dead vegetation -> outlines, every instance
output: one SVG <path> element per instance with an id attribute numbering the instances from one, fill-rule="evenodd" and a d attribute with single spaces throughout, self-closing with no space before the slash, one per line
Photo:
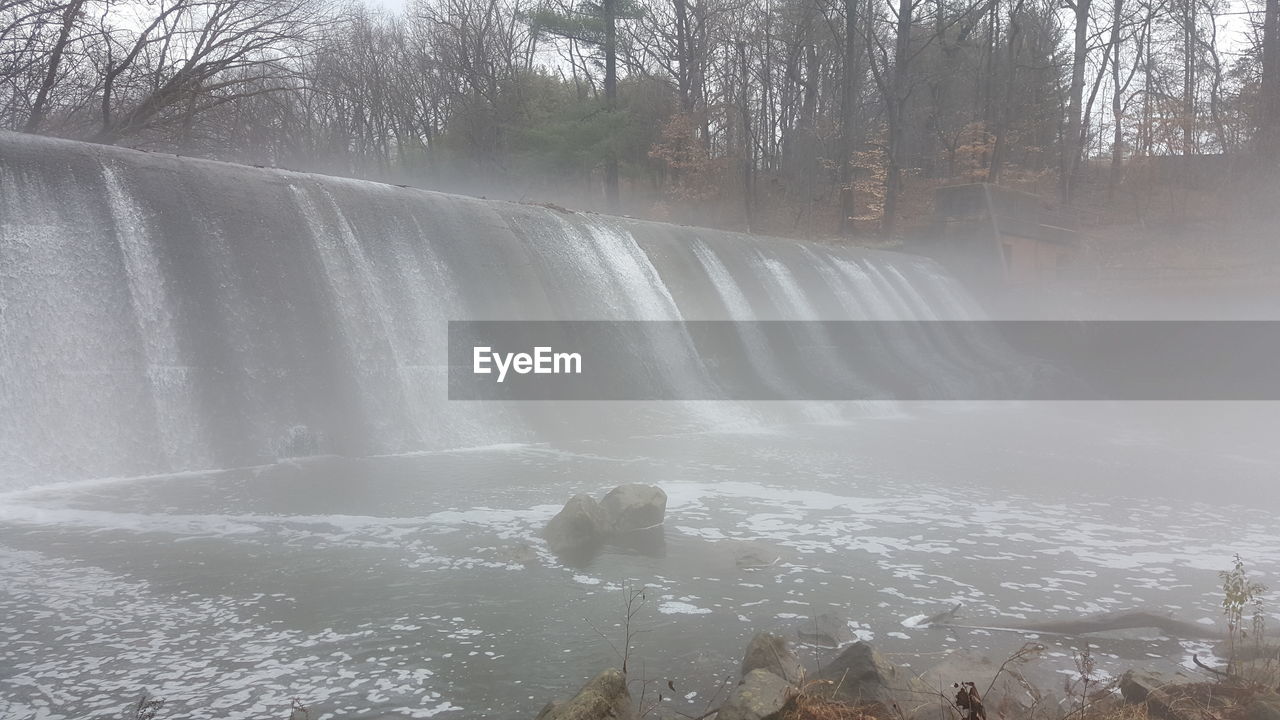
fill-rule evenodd
<path id="1" fill-rule="evenodd" d="M 781 720 L 880 720 L 871 712 L 871 708 L 853 706 L 823 697 L 819 694 L 809 692 L 799 689 L 789 697 L 779 716 Z"/>
<path id="2" fill-rule="evenodd" d="M 1140 707 L 1146 715 L 1165 720 L 1243 720 L 1254 717 L 1253 709 L 1260 700 L 1276 697 L 1273 689 L 1254 684 L 1226 679 L 1214 682 L 1172 684 L 1162 688 L 1142 703 L 1122 707 L 1099 720 L 1130 720 L 1123 714 Z"/>
<path id="3" fill-rule="evenodd" d="M 1228 680 L 1197 683 L 1172 684 L 1162 689 L 1160 697 L 1141 702 L 1127 702 L 1117 694 L 1107 691 L 1090 695 L 1088 704 L 1067 710 L 1065 717 L 1082 717 L 1086 720 L 1251 720 L 1256 716 L 1250 711 L 1258 701 L 1275 696 L 1274 689 L 1254 684 L 1247 685 Z M 902 720 L 892 711 L 876 706 L 855 706 L 832 699 L 819 688 L 808 686 L 793 690 L 781 712 L 776 716 L 777 720 Z M 961 720 L 964 712 L 949 702 L 943 714 L 949 720 Z M 998 712 L 993 716 L 1008 720 L 1032 720 L 1036 713 L 1024 717 Z"/>

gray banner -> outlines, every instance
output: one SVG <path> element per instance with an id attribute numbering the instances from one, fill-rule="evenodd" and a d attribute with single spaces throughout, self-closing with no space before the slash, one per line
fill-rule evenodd
<path id="1" fill-rule="evenodd" d="M 1280 400 L 1280 321 L 692 321 L 688 322 L 540 321 L 450 321 L 449 326 L 449 398 L 455 400 L 816 400 Z"/>

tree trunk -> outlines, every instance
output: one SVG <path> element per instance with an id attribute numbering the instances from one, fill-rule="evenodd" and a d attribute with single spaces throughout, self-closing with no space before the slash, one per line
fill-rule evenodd
<path id="1" fill-rule="evenodd" d="M 852 234 L 856 200 L 853 188 L 853 154 L 856 142 L 856 108 L 861 89 L 860 51 L 858 42 L 857 11 L 857 0 L 844 0 L 845 32 L 843 52 L 844 73 L 841 98 L 841 131 L 838 154 L 840 166 L 840 198 L 841 216 L 839 226 L 840 235 Z"/>
<path id="2" fill-rule="evenodd" d="M 26 123 L 23 128 L 24 132 L 33 133 L 38 131 L 46 116 L 49 95 L 56 83 L 61 61 L 77 18 L 85 0 L 74 0 L 67 4 L 63 11 L 59 33 L 50 55 L 44 79 L 38 91 Z"/>
<path id="3" fill-rule="evenodd" d="M 1139 50 L 1144 67 L 1143 96 L 1142 123 L 1140 130 L 1139 153 L 1145 157 L 1151 155 L 1153 143 L 1152 112 L 1152 104 L 1151 99 L 1153 90 L 1151 81 L 1154 71 L 1150 47 L 1151 35 L 1151 28 L 1154 21 L 1154 9 L 1148 9 L 1144 22 L 1142 46 Z"/>
<path id="4" fill-rule="evenodd" d="M 1189 156 L 1195 152 L 1195 120 L 1196 116 L 1195 99 L 1196 80 L 1195 73 L 1195 47 L 1197 40 L 1196 26 L 1197 22 L 1195 0 L 1183 0 L 1183 59 L 1184 63 L 1183 74 L 1183 106 L 1182 119 L 1183 147 L 1182 151 L 1184 156 Z"/>
<path id="5" fill-rule="evenodd" d="M 605 59 L 605 75 L 604 84 L 607 110 L 610 116 L 610 127 L 617 126 L 612 114 L 616 111 L 617 80 L 616 65 L 616 0 L 603 0 L 602 7 L 605 35 L 604 45 Z M 619 167 L 616 146 L 616 140 L 611 132 L 606 152 L 605 169 L 605 188 L 606 202 L 609 212 L 616 214 L 619 210 Z"/>
<path id="6" fill-rule="evenodd" d="M 1076 0 L 1071 6 L 1074 11 L 1074 46 L 1072 66 L 1072 77 L 1070 86 L 1067 125 L 1062 141 L 1062 153 L 1059 183 L 1060 198 L 1065 204 L 1072 201 L 1076 188 L 1078 170 L 1080 166 L 1083 94 L 1087 55 L 1088 23 L 1091 0 Z"/>
<path id="7" fill-rule="evenodd" d="M 687 0 L 675 0 L 675 16 L 676 56 L 678 60 L 677 77 L 677 87 L 682 111 L 687 114 L 691 112 L 693 108 L 690 77 L 690 69 L 691 41 L 689 35 L 689 21 L 687 9 Z"/>
<path id="8" fill-rule="evenodd" d="M 1261 83 L 1262 119 L 1260 131 L 1260 154 L 1272 161 L 1280 159 L 1280 0 L 1266 0 L 1262 42 L 1262 78 Z"/>
<path id="9" fill-rule="evenodd" d="M 1108 184 L 1108 199 L 1113 199 L 1122 168 L 1123 152 L 1122 103 L 1120 77 L 1120 57 L 1121 45 L 1120 38 L 1124 0 L 1114 0 L 1110 47 L 1113 53 L 1112 74 L 1112 97 L 1111 108 L 1113 119 L 1113 133 L 1111 153 L 1111 163 Z"/>
<path id="10" fill-rule="evenodd" d="M 888 151 L 884 206 L 881 227 L 886 235 L 892 234 L 895 229 L 898 203 L 902 188 L 902 169 L 905 159 L 903 136 L 905 131 L 904 114 L 909 88 L 908 79 L 910 56 L 910 31 L 912 26 L 914 5 L 912 0 L 899 0 L 895 43 L 894 64 L 886 106 L 886 120 L 888 136 Z"/>
<path id="11" fill-rule="evenodd" d="M 742 127 L 741 131 L 744 221 L 748 232 L 752 230 L 753 194 L 753 158 L 750 119 L 751 121 L 749 98 L 749 70 L 746 57 L 746 41 L 740 39 L 737 43 L 737 51 L 740 75 L 740 110 Z"/>
<path id="12" fill-rule="evenodd" d="M 1007 48 L 1006 76 L 1001 108 L 996 128 L 991 161 L 988 171 L 987 182 L 998 184 L 1007 151 L 1007 137 L 1012 121 L 1012 109 L 1016 77 L 1016 63 L 1019 49 L 1021 24 L 1018 17 L 1024 5 L 1023 0 L 1018 0 L 1010 11 L 1006 40 Z"/>

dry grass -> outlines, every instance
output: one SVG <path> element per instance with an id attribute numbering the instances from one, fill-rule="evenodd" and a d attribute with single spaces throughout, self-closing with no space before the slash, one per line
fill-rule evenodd
<path id="1" fill-rule="evenodd" d="M 1112 695 L 1094 704 L 1087 716 L 1091 720 L 1152 720 L 1147 703 L 1134 704 L 1126 702 L 1117 696 Z"/>
<path id="2" fill-rule="evenodd" d="M 1245 720 L 1245 709 L 1255 697 L 1268 692 L 1266 688 L 1228 683 L 1205 682 L 1170 686 L 1162 691 L 1166 695 L 1161 699 L 1168 703 L 1174 717 L 1207 720 Z M 782 710 L 776 717 L 780 720 L 895 720 L 873 706 L 854 706 L 826 697 L 811 683 L 804 688 L 793 690 Z M 1152 720 L 1171 717 L 1166 711 L 1158 715 L 1151 710 L 1148 703 L 1127 704 L 1116 695 L 1110 695 L 1091 704 L 1085 715 L 1085 720 Z M 999 715 L 1007 720 L 1034 720 L 1034 718 L 1021 718 Z M 1067 718 L 1079 718 L 1079 712 L 1067 712 Z"/>
<path id="3" fill-rule="evenodd" d="M 832 682 L 827 680 L 814 680 L 790 689 L 787 700 L 782 709 L 776 716 L 779 720 L 884 720 L 874 706 L 855 706 L 830 698 Z"/>
<path id="4" fill-rule="evenodd" d="M 1216 720 L 1243 720 L 1246 715 L 1246 708 L 1254 698 L 1266 692 L 1263 688 L 1253 685 L 1236 684 L 1228 682 L 1208 682 L 1169 687 L 1163 691 L 1169 698 L 1168 707 L 1180 717 L 1198 717 Z"/>
<path id="5" fill-rule="evenodd" d="M 781 720 L 881 720 L 864 708 L 856 707 L 801 691 L 794 694 L 789 698 L 780 715 Z"/>

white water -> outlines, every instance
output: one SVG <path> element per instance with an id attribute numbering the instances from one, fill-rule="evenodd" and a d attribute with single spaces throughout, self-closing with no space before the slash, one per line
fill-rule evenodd
<path id="1" fill-rule="evenodd" d="M 451 403 L 447 398 L 446 328 L 449 320 L 490 319 L 680 320 L 706 317 L 706 299 L 718 300 L 734 320 L 926 319 L 949 314 L 932 297 L 955 303 L 955 289 L 934 269 L 918 273 L 921 259 L 834 248 L 445 196 L 355 181 L 259 170 L 4 135 L 0 249 L 7 270 L 0 291 L 4 415 L 11 419 L 19 407 L 30 420 L 12 429 L 0 450 L 0 486 L 269 463 L 292 438 L 309 438 L 320 451 L 362 455 L 529 441 L 553 426 L 556 433 L 620 434 L 759 429 L 775 421 L 732 403 L 675 402 L 634 411 L 587 405 L 568 415 L 546 408 L 496 403 Z M 672 373 L 663 357 L 701 357 L 687 333 L 665 348 L 641 337 L 630 350 L 674 396 L 719 397 L 714 372 Z M 862 388 L 857 370 L 820 334 L 803 339 L 809 367 L 833 387 Z M 741 341 L 762 384 L 790 397 L 780 354 L 794 352 L 746 329 Z M 852 403 L 809 407 L 805 416 L 826 422 L 869 411 Z"/>
<path id="2" fill-rule="evenodd" d="M 164 456 L 171 466 L 186 462 L 201 467 L 212 459 L 202 443 L 203 435 L 202 419 L 193 400 L 192 373 L 179 348 L 173 313 L 174 303 L 169 294 L 147 221 L 110 166 L 103 166 L 102 171 L 103 186 L 108 197 L 114 223 L 114 232 L 124 261 L 126 280 L 141 350 L 145 361 L 145 369 Z"/>

